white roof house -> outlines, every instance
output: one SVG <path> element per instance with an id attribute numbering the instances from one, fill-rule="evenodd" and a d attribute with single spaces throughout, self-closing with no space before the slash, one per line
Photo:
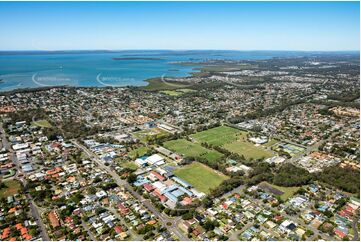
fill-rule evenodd
<path id="1" fill-rule="evenodd" d="M 157 165 L 164 164 L 164 158 L 161 156 L 157 154 L 155 154 L 150 156 L 145 160 L 149 163 L 153 165 Z"/>
<path id="2" fill-rule="evenodd" d="M 29 147 L 29 144 L 27 143 L 18 143 L 20 144 L 16 144 L 11 147 L 16 151 L 17 150 L 24 149 Z"/>

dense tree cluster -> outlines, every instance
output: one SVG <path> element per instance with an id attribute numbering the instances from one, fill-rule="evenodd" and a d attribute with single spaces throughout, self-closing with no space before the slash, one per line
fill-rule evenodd
<path id="1" fill-rule="evenodd" d="M 284 164 L 277 170 L 273 178 L 273 184 L 281 186 L 287 186 L 285 187 L 295 186 L 299 186 L 307 184 L 311 181 L 312 177 L 310 173 L 304 169 L 295 166 L 291 164 Z"/>
<path id="2" fill-rule="evenodd" d="M 211 194 L 210 192 L 211 197 L 218 197 L 226 193 L 243 184 L 243 178 L 240 176 L 234 176 L 236 177 L 231 177 L 231 178 L 224 181 L 216 188 L 211 191 Z"/>
<path id="3" fill-rule="evenodd" d="M 359 194 L 360 190 L 360 171 L 358 170 L 353 169 L 349 168 L 342 168 L 338 166 L 332 166 L 334 167 L 329 167 L 324 169 L 322 172 L 315 174 L 315 177 L 320 181 L 339 188 L 347 192 Z"/>

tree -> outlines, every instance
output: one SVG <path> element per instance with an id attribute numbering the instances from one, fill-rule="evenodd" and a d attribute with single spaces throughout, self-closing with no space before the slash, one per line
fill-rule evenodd
<path id="1" fill-rule="evenodd" d="M 127 181 L 132 184 L 133 183 L 137 180 L 137 176 L 134 174 L 132 173 L 128 176 Z"/>
<path id="2" fill-rule="evenodd" d="M 188 220 L 193 218 L 193 214 L 189 212 L 184 214 L 183 213 L 182 218 L 184 220 Z"/>
<path id="3" fill-rule="evenodd" d="M 205 208 L 209 208 L 213 206 L 213 200 L 209 199 L 211 198 L 206 197 L 202 200 L 202 204 Z"/>

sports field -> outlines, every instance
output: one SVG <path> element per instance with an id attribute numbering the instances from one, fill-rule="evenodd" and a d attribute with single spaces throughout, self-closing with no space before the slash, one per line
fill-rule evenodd
<path id="1" fill-rule="evenodd" d="M 179 140 L 174 140 L 168 141 L 164 143 L 164 147 L 186 157 L 202 157 L 206 159 L 211 162 L 218 161 L 216 160 L 220 159 L 223 155 L 217 151 L 208 149 L 203 147 L 199 144 L 197 143 L 193 143 L 184 139 L 177 139 Z"/>
<path id="2" fill-rule="evenodd" d="M 264 158 L 268 158 L 273 156 L 272 152 L 268 150 L 266 150 L 264 146 L 256 146 L 252 143 L 246 140 L 241 139 L 231 143 L 225 144 L 223 147 L 231 152 L 237 153 L 237 154 L 245 157 L 245 159 L 250 160 L 255 160 Z"/>
<path id="3" fill-rule="evenodd" d="M 39 120 L 37 121 L 32 122 L 32 126 L 33 125 L 41 127 L 44 127 L 49 128 L 53 126 L 46 120 Z"/>
<path id="4" fill-rule="evenodd" d="M 225 126 L 218 127 L 196 133 L 196 134 L 191 135 L 195 142 L 201 143 L 205 142 L 212 145 L 221 146 L 231 152 L 236 153 L 245 157 L 245 159 L 249 160 L 253 159 L 253 160 L 272 157 L 273 155 L 271 151 L 266 149 L 268 146 L 268 144 L 256 146 L 253 142 L 248 141 L 247 136 L 247 132 L 236 129 L 231 127 Z M 274 142 L 272 139 L 269 143 L 273 144 Z"/>
<path id="5" fill-rule="evenodd" d="M 174 174 L 178 177 L 186 181 L 192 185 L 195 189 L 201 192 L 208 194 L 210 190 L 215 188 L 220 185 L 223 181 L 228 179 L 228 177 L 202 164 L 197 162 L 193 162 L 193 163 L 185 166 L 178 169 L 174 170 Z"/>
<path id="6" fill-rule="evenodd" d="M 226 126 L 218 126 L 220 127 L 213 128 L 208 130 L 202 131 L 192 135 L 191 136 L 195 141 L 200 142 L 200 143 L 205 142 L 209 144 L 217 146 L 221 146 L 227 143 L 237 140 L 237 136 L 242 132 L 238 130 L 237 129 Z"/>

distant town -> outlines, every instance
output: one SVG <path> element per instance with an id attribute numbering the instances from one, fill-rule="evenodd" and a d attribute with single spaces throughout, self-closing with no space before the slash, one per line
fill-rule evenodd
<path id="1" fill-rule="evenodd" d="M 199 71 L 187 77 L 160 77 L 147 80 L 149 84 L 144 87 L 74 87 L 66 86 L 16 90 L 0 93 L 0 241 L 61 240 L 112 240 L 205 241 L 209 240 L 234 241 L 298 240 L 321 241 L 359 240 L 360 222 L 360 71 L 359 54 L 317 53 L 313 55 L 257 60 L 201 60 L 176 63 L 182 65 L 199 64 Z"/>

